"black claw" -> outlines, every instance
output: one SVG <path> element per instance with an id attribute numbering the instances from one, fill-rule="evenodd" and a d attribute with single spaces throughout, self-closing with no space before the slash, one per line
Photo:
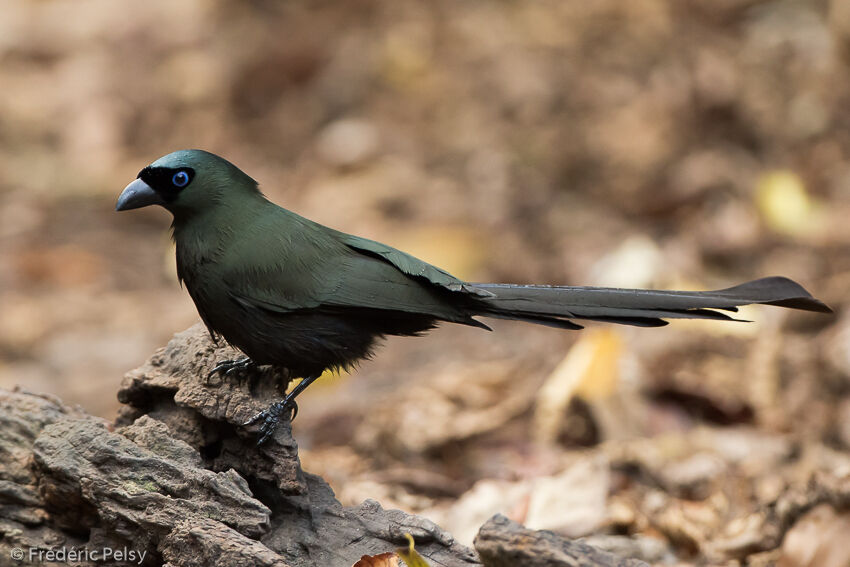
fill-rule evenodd
<path id="1" fill-rule="evenodd" d="M 254 362 L 248 357 L 243 357 L 243 358 L 232 360 L 226 360 L 219 363 L 208 373 L 206 380 L 208 385 L 211 377 L 218 373 L 219 373 L 227 377 L 233 373 L 241 373 L 250 368 L 256 366 Z"/>
<path id="2" fill-rule="evenodd" d="M 262 422 L 259 429 L 261 434 L 256 446 L 263 445 L 273 434 L 279 423 L 280 417 L 287 408 L 291 408 L 292 414 L 290 421 L 297 415 L 298 407 L 294 400 L 285 400 L 282 402 L 277 402 L 273 404 L 268 408 L 260 412 L 242 425 L 247 426 Z"/>

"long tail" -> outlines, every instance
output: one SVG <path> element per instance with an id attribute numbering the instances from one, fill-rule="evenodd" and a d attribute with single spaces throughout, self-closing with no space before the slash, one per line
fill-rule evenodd
<path id="1" fill-rule="evenodd" d="M 582 329 L 581 325 L 574 323 L 569 319 L 581 319 L 648 327 L 664 326 L 669 318 L 692 318 L 726 320 L 737 320 L 722 311 L 737 312 L 737 306 L 752 304 L 765 304 L 817 312 L 832 312 L 828 306 L 813 297 L 800 285 L 786 277 L 768 277 L 721 290 L 704 292 L 583 287 L 570 287 L 500 284 L 469 284 L 473 287 L 492 293 L 492 297 L 481 299 L 481 316 L 518 320 L 568 329 Z"/>

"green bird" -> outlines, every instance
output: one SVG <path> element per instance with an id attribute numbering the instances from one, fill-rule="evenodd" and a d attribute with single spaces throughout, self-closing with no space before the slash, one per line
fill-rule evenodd
<path id="1" fill-rule="evenodd" d="M 260 423 L 260 445 L 272 435 L 282 414 L 297 411 L 295 398 L 327 369 L 344 369 L 369 356 L 379 340 L 388 335 L 416 336 L 446 321 L 490 330 L 478 317 L 516 320 L 564 329 L 582 329 L 574 320 L 586 320 L 649 327 L 666 325 L 665 319 L 682 318 L 733 320 L 726 312 L 736 312 L 736 306 L 758 303 L 828 313 L 829 308 L 787 277 L 765 278 L 718 291 L 701 292 L 481 283 L 467 283 L 436 267 L 382 243 L 337 231 L 306 219 L 267 200 L 251 177 L 223 158 L 202 150 L 182 150 L 164 156 L 142 169 L 121 194 L 115 207 L 118 212 L 158 204 L 172 213 L 178 277 L 188 291 L 212 337 L 222 337 L 247 357 L 218 364 L 210 373 L 228 373 L 256 365 L 271 365 L 303 379 L 287 396 L 250 420 L 245 425 Z"/>

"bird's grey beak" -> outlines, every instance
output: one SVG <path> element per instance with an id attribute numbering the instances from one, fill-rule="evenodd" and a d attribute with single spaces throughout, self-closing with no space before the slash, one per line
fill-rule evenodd
<path id="1" fill-rule="evenodd" d="M 118 200 L 116 206 L 116 211 L 121 211 L 134 209 L 156 204 L 164 205 L 164 202 L 157 192 L 152 189 L 147 183 L 137 178 L 125 187 Z"/>

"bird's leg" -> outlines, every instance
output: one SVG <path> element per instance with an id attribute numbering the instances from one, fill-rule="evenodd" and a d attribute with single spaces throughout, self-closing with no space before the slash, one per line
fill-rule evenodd
<path id="1" fill-rule="evenodd" d="M 290 421 L 294 419 L 299 409 L 294 399 L 322 374 L 316 374 L 305 378 L 281 401 L 273 404 L 268 408 L 260 412 L 242 425 L 246 426 L 255 424 L 261 422 L 260 429 L 261 436 L 257 443 L 258 446 L 264 444 L 273 434 L 279 422 L 281 415 L 289 408 L 292 412 Z"/>
<path id="2" fill-rule="evenodd" d="M 208 385 L 211 377 L 217 373 L 227 376 L 235 372 L 242 372 L 250 368 L 254 368 L 258 365 L 247 356 L 239 359 L 226 360 L 219 363 L 207 374 L 207 381 Z"/>

